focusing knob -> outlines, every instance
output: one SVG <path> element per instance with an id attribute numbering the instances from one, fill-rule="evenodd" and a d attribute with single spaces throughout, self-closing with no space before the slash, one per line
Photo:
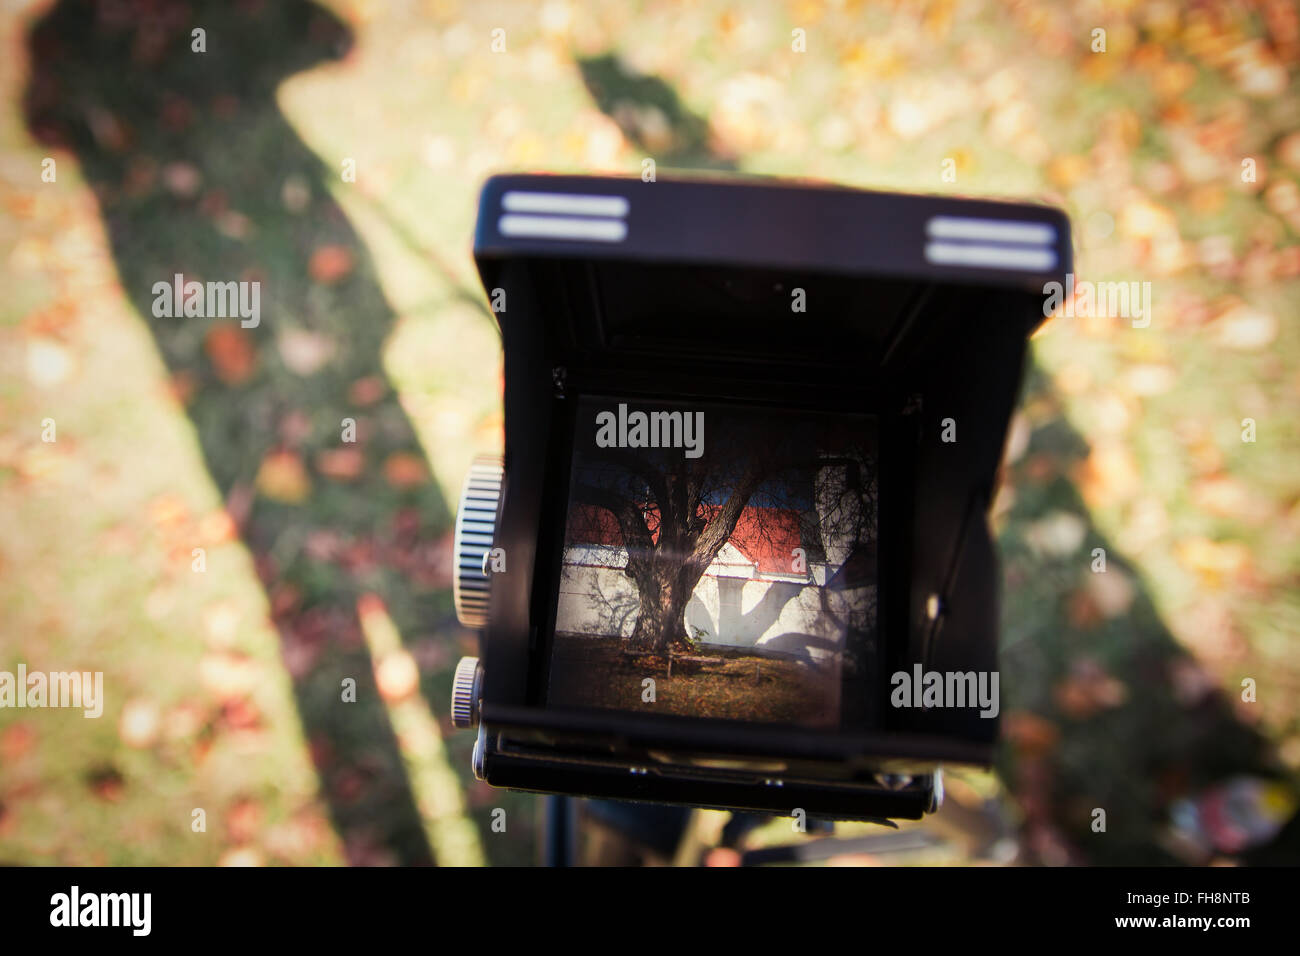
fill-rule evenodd
<path id="1" fill-rule="evenodd" d="M 935 813 L 943 806 L 944 794 L 943 773 L 942 768 L 936 768 L 932 776 L 933 777 L 931 791 L 930 803 L 927 809 L 928 813 Z"/>
<path id="2" fill-rule="evenodd" d="M 503 465 L 500 457 L 477 457 L 472 464 L 463 484 L 454 533 L 454 544 L 457 566 L 453 587 L 454 606 L 459 620 L 465 627 L 479 629 L 487 623 L 490 576 L 484 568 L 492 546 L 503 477 Z"/>
<path id="3" fill-rule="evenodd" d="M 478 708 L 482 670 L 478 657 L 467 656 L 461 658 L 456 668 L 453 680 L 451 712 L 452 723 L 455 728 L 461 729 L 473 727 L 478 721 Z"/>

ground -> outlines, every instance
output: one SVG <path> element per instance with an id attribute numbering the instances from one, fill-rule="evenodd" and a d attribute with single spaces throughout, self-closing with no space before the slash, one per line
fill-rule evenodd
<path id="1" fill-rule="evenodd" d="M 820 669 L 802 661 L 738 649 L 706 648 L 684 655 L 627 654 L 618 639 L 557 634 L 552 657 L 548 700 L 574 706 L 751 721 L 812 725 L 834 722 L 828 696 L 838 697 L 838 673 L 829 663 Z M 647 700 L 645 679 L 654 680 L 654 701 Z"/>
<path id="2" fill-rule="evenodd" d="M 450 510 L 471 455 L 499 447 L 500 346 L 469 256 L 478 185 L 493 170 L 666 172 L 673 167 L 819 178 L 862 187 L 1045 200 L 1071 214 L 1081 279 L 1152 282 L 1152 321 L 1056 315 L 1039 334 L 994 513 L 1003 565 L 1003 744 L 996 774 L 952 774 L 927 861 L 1162 862 L 1230 858 L 1174 817 L 1231 778 L 1277 779 L 1293 805 L 1300 760 L 1300 471 L 1300 282 L 1300 152 L 1296 9 L 1290 2 L 1171 4 L 937 2 L 914 5 L 783 3 L 378 3 L 339 0 L 322 20 L 306 4 L 190 4 L 207 31 L 207 52 L 187 61 L 179 94 L 147 80 L 160 32 L 120 44 L 124 59 L 110 64 L 83 50 L 61 71 L 28 50 L 28 33 L 51 4 L 11 2 L 0 15 L 0 590 L 0 667 L 103 670 L 108 701 L 99 721 L 64 711 L 0 711 L 0 862 L 98 863 L 520 862 L 532 858 L 534 798 L 489 791 L 468 774 L 471 735 L 451 733 L 445 707 L 452 666 L 475 642 L 453 622 L 448 594 Z M 148 285 L 170 259 L 261 266 L 281 294 L 256 330 L 202 319 L 170 326 L 150 315 Z M 98 83 L 54 90 L 56 107 L 89 132 L 72 145 L 44 139 L 21 105 L 31 80 L 97 70 Z M 356 449 L 325 445 L 344 416 L 365 426 Z M 172 19 L 171 56 L 190 55 L 190 21 Z M 1271 858 L 1297 860 L 1294 824 Z M 106 44 L 115 27 L 109 15 L 89 22 Z M 509 812 L 505 834 L 487 825 L 496 806 Z"/>

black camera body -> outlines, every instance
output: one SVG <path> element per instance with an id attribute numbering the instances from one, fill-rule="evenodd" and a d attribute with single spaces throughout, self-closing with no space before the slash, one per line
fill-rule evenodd
<path id="1" fill-rule="evenodd" d="M 511 174 L 490 178 L 481 193 L 474 252 L 504 343 L 505 456 L 472 468 L 457 524 L 457 606 L 466 624 L 482 627 L 482 655 L 458 668 L 452 714 L 458 726 L 478 726 L 474 772 L 494 787 L 849 819 L 918 818 L 941 800 L 941 763 L 988 764 L 997 734 L 998 571 L 987 520 L 1006 433 L 1022 378 L 1029 334 L 1043 321 L 1043 288 L 1072 269 L 1068 218 L 1043 206 L 879 193 L 763 180 L 642 180 Z"/>

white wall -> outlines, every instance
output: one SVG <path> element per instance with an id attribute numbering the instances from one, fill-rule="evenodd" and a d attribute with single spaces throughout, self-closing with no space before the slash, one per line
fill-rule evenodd
<path id="1" fill-rule="evenodd" d="M 863 592 L 826 591 L 817 584 L 762 580 L 714 573 L 713 567 L 698 582 L 686 612 L 686 625 L 704 632 L 698 635 L 703 642 L 736 646 L 760 646 L 807 655 L 813 659 L 823 658 L 841 648 L 853 600 L 862 606 Z M 639 604 L 635 584 L 618 568 L 565 563 L 560 586 L 556 630 L 585 634 L 629 637 L 634 627 Z M 825 567 L 809 567 L 811 580 L 826 581 Z"/>

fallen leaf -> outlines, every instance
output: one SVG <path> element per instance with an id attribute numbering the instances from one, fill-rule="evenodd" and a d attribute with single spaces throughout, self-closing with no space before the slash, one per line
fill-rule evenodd
<path id="1" fill-rule="evenodd" d="M 1120 706 L 1127 698 L 1127 689 L 1123 683 L 1106 672 L 1097 661 L 1090 658 L 1083 658 L 1072 663 L 1069 675 L 1054 688 L 1054 696 L 1059 707 L 1068 715 L 1077 719 L 1085 719 L 1100 711 Z"/>
<path id="2" fill-rule="evenodd" d="M 284 444 L 290 448 L 296 447 L 302 444 L 311 436 L 313 429 L 311 418 L 301 410 L 294 409 L 285 413 L 278 424 L 277 431 L 279 437 Z"/>
<path id="3" fill-rule="evenodd" d="M 1048 164 L 1047 173 L 1049 180 L 1059 188 L 1068 190 L 1085 177 L 1089 171 L 1089 160 L 1084 156 L 1072 154 L 1055 156 Z"/>
<path id="4" fill-rule="evenodd" d="M 1132 450 L 1122 441 L 1104 441 L 1095 445 L 1086 460 L 1077 470 L 1077 482 L 1086 501 L 1093 506 L 1106 506 L 1121 502 L 1131 497 L 1140 487 L 1140 475 Z"/>
<path id="5" fill-rule="evenodd" d="M 199 677 L 201 685 L 220 700 L 228 700 L 245 695 L 254 689 L 261 679 L 261 669 L 258 663 L 247 656 L 223 651 L 206 653 L 199 661 Z"/>
<path id="6" fill-rule="evenodd" d="M 182 405 L 188 405 L 194 395 L 197 388 L 197 384 L 194 374 L 189 371 L 184 370 L 173 373 L 169 378 L 166 385 L 166 392 L 173 400 Z"/>
<path id="7" fill-rule="evenodd" d="M 384 464 L 384 471 L 387 481 L 395 488 L 403 489 L 417 486 L 424 483 L 427 479 L 427 472 L 422 458 L 415 454 L 404 452 L 397 452 L 388 456 Z"/>
<path id="8" fill-rule="evenodd" d="M 1112 564 L 1103 572 L 1087 572 L 1087 591 L 1092 602 L 1103 618 L 1111 619 L 1121 616 L 1129 610 L 1136 596 L 1136 588 L 1127 573 Z"/>
<path id="9" fill-rule="evenodd" d="M 261 851 L 254 847 L 237 847 L 225 851 L 217 861 L 217 865 L 223 867 L 261 867 L 264 861 Z"/>
<path id="10" fill-rule="evenodd" d="M 183 703 L 167 712 L 163 719 L 163 734 L 168 740 L 175 741 L 187 740 L 194 737 L 202 729 L 204 721 L 203 712 L 195 703 Z"/>
<path id="11" fill-rule="evenodd" d="M 232 540 L 237 536 L 238 530 L 232 517 L 225 509 L 221 508 L 209 513 L 198 522 L 198 532 L 200 540 L 205 544 L 209 546 L 221 544 Z"/>
<path id="12" fill-rule="evenodd" d="M 19 720 L 0 731 L 0 757 L 7 763 L 15 763 L 30 751 L 36 739 L 36 735 L 29 722 Z"/>
<path id="13" fill-rule="evenodd" d="M 205 337 L 204 348 L 219 379 L 227 385 L 239 385 L 251 378 L 256 366 L 256 357 L 251 337 L 244 328 L 232 323 L 219 323 L 211 328 Z"/>
<path id="14" fill-rule="evenodd" d="M 51 339 L 37 338 L 27 342 L 26 363 L 28 378 L 36 386 L 46 388 L 61 384 L 67 380 L 73 372 L 74 364 L 71 353 L 61 344 Z"/>
<path id="15" fill-rule="evenodd" d="M 223 701 L 217 723 L 219 728 L 252 736 L 262 728 L 262 716 L 260 711 L 252 701 L 245 697 L 235 697 Z"/>
<path id="16" fill-rule="evenodd" d="M 1149 397 L 1163 394 L 1169 391 L 1176 382 L 1177 376 L 1172 366 L 1162 364 L 1144 363 L 1129 368 L 1124 375 L 1125 382 L 1130 390 L 1136 395 Z"/>
<path id="17" fill-rule="evenodd" d="M 137 698 L 125 703 L 119 719 L 119 736 L 126 745 L 138 749 L 144 749 L 153 745 L 158 738 L 161 726 L 161 718 L 158 706 L 152 700 Z"/>
<path id="18" fill-rule="evenodd" d="M 1213 340 L 1216 345 L 1241 351 L 1253 351 L 1265 348 L 1275 340 L 1278 330 L 1278 321 L 1273 314 L 1243 304 L 1231 308 L 1214 321 L 1211 326 Z"/>
<path id="19" fill-rule="evenodd" d="M 385 655 L 376 668 L 376 683 L 382 697 L 390 703 L 402 700 L 412 695 L 418 687 L 419 673 L 416 663 L 412 655 L 402 649 Z"/>
<path id="20" fill-rule="evenodd" d="M 1235 63 L 1232 68 L 1233 78 L 1238 88 L 1248 96 L 1259 98 L 1272 98 L 1280 95 L 1286 91 L 1289 80 L 1287 68 L 1274 57 L 1266 45 L 1259 41 L 1250 41 L 1234 52 Z"/>
<path id="21" fill-rule="evenodd" d="M 1276 151 L 1278 160 L 1293 170 L 1300 171 L 1300 132 L 1293 132 L 1282 139 L 1278 144 Z"/>
<path id="22" fill-rule="evenodd" d="M 313 374 L 326 364 L 336 353 L 336 344 L 333 339 L 326 335 L 302 329 L 290 329 L 282 330 L 278 338 L 279 352 L 286 367 L 296 374 L 305 376 Z"/>
<path id="23" fill-rule="evenodd" d="M 343 481 L 350 481 L 361 475 L 365 467 L 365 459 L 361 450 L 353 447 L 330 449 L 319 452 L 315 459 L 316 470 L 326 477 Z"/>
<path id="24" fill-rule="evenodd" d="M 344 245 L 326 245 L 315 250 L 309 259 L 308 272 L 316 281 L 326 284 L 336 283 L 348 275 L 353 270 L 354 260 L 351 251 Z"/>
<path id="25" fill-rule="evenodd" d="M 181 198 L 192 198 L 198 193 L 202 180 L 202 175 L 198 168 L 188 162 L 170 162 L 163 168 L 162 178 L 165 188 L 174 195 Z"/>
<path id="26" fill-rule="evenodd" d="M 1087 530 L 1086 522 L 1076 514 L 1059 510 L 1050 513 L 1027 527 L 1024 538 L 1038 553 L 1055 558 L 1063 558 L 1075 553 L 1082 546 Z"/>
<path id="27" fill-rule="evenodd" d="M 378 376 L 367 376 L 352 383 L 349 390 L 349 400 L 355 405 L 364 407 L 373 404 L 383 398 L 387 391 L 387 386 L 384 379 Z"/>
<path id="28" fill-rule="evenodd" d="M 1194 659 L 1187 657 L 1178 657 L 1170 663 L 1169 679 L 1176 699 L 1184 706 L 1195 706 L 1215 692 L 1218 687 L 1216 679 Z"/>
<path id="29" fill-rule="evenodd" d="M 1250 553 L 1246 545 L 1236 541 L 1216 542 L 1204 537 L 1194 537 L 1179 541 L 1175 546 L 1175 555 L 1183 566 L 1197 575 L 1205 587 L 1216 589 L 1236 580 L 1250 568 Z"/>
<path id="30" fill-rule="evenodd" d="M 1041 716 L 1028 711 L 1013 711 L 1005 715 L 1002 724 L 1002 731 L 1007 740 L 1024 756 L 1029 757 L 1043 756 L 1055 748 L 1060 738 L 1060 732 L 1056 725 Z"/>
<path id="31" fill-rule="evenodd" d="M 190 517 L 188 507 L 183 499 L 176 495 L 168 493 L 154 498 L 147 507 L 147 513 L 152 523 L 161 531 L 173 533 L 188 525 Z"/>
<path id="32" fill-rule="evenodd" d="M 269 453 L 261 463 L 256 479 L 256 486 L 263 495 L 270 499 L 290 504 L 299 504 L 311 494 L 311 482 L 301 458 L 296 453 L 285 450 Z"/>
<path id="33" fill-rule="evenodd" d="M 297 174 L 293 174 L 286 178 L 281 190 L 281 200 L 288 211 L 295 214 L 303 212 L 309 205 L 311 201 L 311 187 L 305 178 Z"/>
<path id="34" fill-rule="evenodd" d="M 1176 220 L 1173 213 L 1168 209 L 1141 197 L 1136 197 L 1123 205 L 1117 223 L 1117 228 L 1122 235 L 1135 239 L 1147 239 L 1152 240 L 1177 234 Z"/>
<path id="35" fill-rule="evenodd" d="M 260 805 L 251 798 L 244 797 L 235 800 L 227 812 L 225 821 L 231 841 L 240 844 L 251 842 L 255 837 L 260 826 L 263 814 Z"/>
<path id="36" fill-rule="evenodd" d="M 1196 509 L 1218 517 L 1251 522 L 1257 521 L 1267 516 L 1268 510 L 1266 503 L 1243 482 L 1229 475 L 1214 475 L 1196 481 L 1191 487 L 1191 500 Z"/>
<path id="37" fill-rule="evenodd" d="M 202 616 L 205 633 L 209 645 L 215 648 L 229 648 L 235 643 L 242 614 L 238 606 L 232 601 L 224 600 L 209 605 L 204 609 Z"/>

